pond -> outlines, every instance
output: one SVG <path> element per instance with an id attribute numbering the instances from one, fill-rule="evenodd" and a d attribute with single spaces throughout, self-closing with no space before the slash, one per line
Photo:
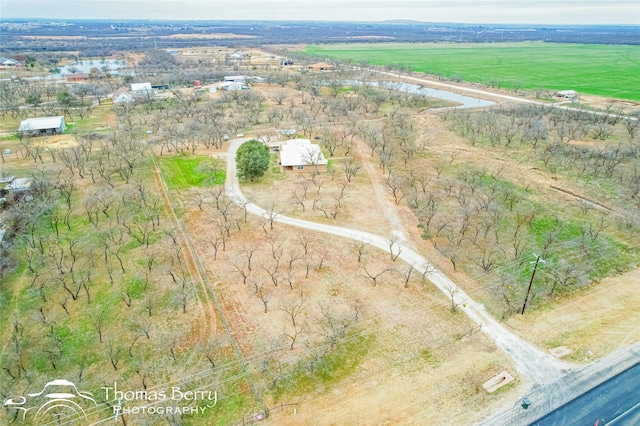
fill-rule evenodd
<path id="1" fill-rule="evenodd" d="M 454 107 L 459 109 L 468 108 L 484 107 L 494 105 L 495 102 L 463 95 L 445 90 L 435 89 L 409 83 L 393 81 L 378 81 L 372 82 L 354 81 L 350 81 L 349 84 L 370 85 L 403 92 L 431 97 L 462 104 Z M 444 108 L 435 108 L 439 110 Z"/>

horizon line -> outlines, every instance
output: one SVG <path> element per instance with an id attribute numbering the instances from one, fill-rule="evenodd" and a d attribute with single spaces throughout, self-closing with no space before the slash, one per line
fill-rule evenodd
<path id="1" fill-rule="evenodd" d="M 329 23 L 342 23 L 397 24 L 401 25 L 422 24 L 457 25 L 482 26 L 486 25 L 497 26 L 520 26 L 575 27 L 587 26 L 592 27 L 600 27 L 604 26 L 617 27 L 638 27 L 640 30 L 640 24 L 608 23 L 521 23 L 495 22 L 487 22 L 479 23 L 456 21 L 421 21 L 406 19 L 372 20 L 338 20 L 316 19 L 294 19 L 278 20 L 268 19 L 264 20 L 254 19 L 190 19 L 148 18 L 128 18 L 124 19 L 118 18 L 50 18 L 9 16 L 11 17 L 4 17 L 0 20 L 0 24 L 13 20 L 28 21 L 40 21 L 49 22 L 72 21 L 117 22 L 138 22 L 142 21 L 151 22 L 306 22 Z"/>

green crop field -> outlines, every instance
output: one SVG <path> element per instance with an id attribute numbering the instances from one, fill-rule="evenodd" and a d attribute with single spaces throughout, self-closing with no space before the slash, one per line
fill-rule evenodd
<path id="1" fill-rule="evenodd" d="M 450 78 L 456 76 L 466 80 L 493 86 L 523 89 L 575 90 L 582 93 L 622 99 L 640 101 L 640 46 L 567 44 L 521 43 L 454 44 L 447 43 L 428 44 L 384 44 L 309 45 L 304 53 L 325 58 L 334 58 L 357 63 L 364 61 L 371 64 L 397 66 L 429 74 L 440 75 Z"/>

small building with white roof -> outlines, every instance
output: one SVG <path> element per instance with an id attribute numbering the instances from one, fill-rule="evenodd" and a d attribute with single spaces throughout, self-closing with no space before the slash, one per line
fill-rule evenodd
<path id="1" fill-rule="evenodd" d="M 150 83 L 146 82 L 148 83 L 132 83 L 131 86 L 131 92 L 135 95 L 151 95 L 155 93 L 155 92 Z"/>
<path id="2" fill-rule="evenodd" d="M 284 142 L 280 147 L 279 156 L 279 160 L 281 171 L 308 172 L 322 172 L 327 171 L 328 161 L 324 156 L 319 145 L 313 144 L 307 139 L 292 139 Z"/>
<path id="3" fill-rule="evenodd" d="M 66 125 L 64 120 L 64 116 L 56 116 L 52 117 L 48 117 L 30 118 L 22 121 L 18 130 L 22 135 L 29 136 L 49 135 L 51 134 L 62 133 L 66 130 Z"/>

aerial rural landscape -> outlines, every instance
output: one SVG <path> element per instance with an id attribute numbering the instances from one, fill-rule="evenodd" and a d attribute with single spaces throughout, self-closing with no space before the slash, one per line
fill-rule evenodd
<path id="1" fill-rule="evenodd" d="M 353 22 L 326 20 L 218 20 L 31 18 L 17 16 L 0 20 L 0 425 L 379 425 L 440 424 L 463 425 L 631 425 L 640 423 L 640 309 L 640 25 L 451 24 L 406 20 Z"/>

